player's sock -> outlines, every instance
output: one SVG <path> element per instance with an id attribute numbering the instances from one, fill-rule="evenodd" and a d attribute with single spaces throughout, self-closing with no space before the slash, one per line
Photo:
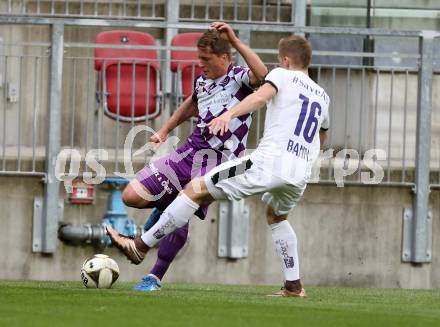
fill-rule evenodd
<path id="1" fill-rule="evenodd" d="M 144 225 L 143 230 L 144 232 L 147 231 L 156 224 L 160 217 L 163 211 L 160 210 L 154 207 L 150 215 L 147 219 Z"/>
<path id="2" fill-rule="evenodd" d="M 198 209 L 199 205 L 190 199 L 186 194 L 182 194 L 173 201 L 162 214 L 159 220 L 151 229 L 144 233 L 141 237 L 144 243 L 151 248 L 159 242 L 162 238 L 171 233 L 176 229 L 184 226 Z"/>
<path id="3" fill-rule="evenodd" d="M 172 262 L 178 253 L 185 244 L 187 240 L 188 230 L 188 223 L 182 227 L 176 230 L 164 238 L 162 240 L 159 245 L 158 256 L 155 264 L 150 273 L 156 276 L 161 280 L 165 274 L 169 267 Z"/>
<path id="4" fill-rule="evenodd" d="M 289 222 L 285 219 L 284 221 L 270 225 L 272 232 L 272 237 L 276 251 L 279 256 L 281 260 L 282 265 L 286 281 L 295 281 L 299 279 L 299 267 L 297 247 L 297 238 L 295 233 Z"/>

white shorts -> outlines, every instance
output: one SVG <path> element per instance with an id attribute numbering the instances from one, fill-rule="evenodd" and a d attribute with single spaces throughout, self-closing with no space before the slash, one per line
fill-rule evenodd
<path id="1" fill-rule="evenodd" d="M 216 167 L 204 176 L 204 180 L 212 197 L 217 200 L 239 200 L 257 194 L 263 193 L 262 200 L 274 210 L 275 215 L 279 216 L 287 214 L 297 203 L 300 199 L 306 187 L 300 187 L 287 183 L 282 179 L 266 171 L 259 167 L 250 160 L 250 156 L 246 156 L 240 158 L 225 162 Z"/>

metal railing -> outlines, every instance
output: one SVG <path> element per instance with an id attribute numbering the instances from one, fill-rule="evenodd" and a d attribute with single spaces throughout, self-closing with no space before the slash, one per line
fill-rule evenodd
<path id="1" fill-rule="evenodd" d="M 147 143 L 152 133 L 143 133 L 135 139 L 128 157 L 124 150 L 124 146 L 128 133 L 136 126 L 144 125 L 156 130 L 160 127 L 157 120 L 163 120 L 154 116 L 149 118 L 138 119 L 134 114 L 134 109 L 130 111 L 130 115 L 124 116 L 120 113 L 122 100 L 121 91 L 125 78 L 122 74 L 121 64 L 116 65 L 116 75 L 112 76 L 120 86 L 116 91 L 117 104 L 114 117 L 105 114 L 105 98 L 110 94 L 97 87 L 103 80 L 97 81 L 103 76 L 94 70 L 95 58 L 86 56 L 74 56 L 68 55 L 69 49 L 64 59 L 65 73 L 63 81 L 63 110 L 62 115 L 65 128 L 61 145 L 62 149 L 74 149 L 79 151 L 83 162 L 90 150 L 100 149 L 106 151 L 107 157 L 102 162 L 107 172 L 106 177 L 112 177 L 120 173 L 125 173 L 124 163 L 128 160 L 135 165 L 135 171 L 139 170 L 147 162 L 152 153 L 148 151 L 143 152 L 142 155 L 133 156 L 133 153 Z M 149 100 L 151 92 L 157 93 L 158 100 L 156 109 L 158 114 L 164 111 L 165 99 L 161 89 L 158 93 L 150 87 L 147 82 L 145 97 Z M 136 66 L 141 64 L 138 62 L 132 62 L 133 69 L 128 78 L 137 81 Z M 163 60 L 148 61 L 145 67 L 154 64 L 164 65 Z M 84 164 L 77 175 L 89 172 L 90 168 Z M 125 90 L 134 98 L 136 92 L 134 84 L 130 84 L 134 90 Z M 110 79 L 104 73 L 104 78 Z"/>
<path id="2" fill-rule="evenodd" d="M 2 0 L 0 3 L 0 14 L 17 15 L 23 15 L 41 17 L 69 17 L 118 19 L 122 18 L 127 19 L 151 19 L 162 20 L 165 18 L 164 13 L 165 1 L 160 1 L 152 0 L 148 1 L 134 0 L 67 0 L 63 1 L 57 0 Z"/>
<path id="3" fill-rule="evenodd" d="M 48 91 L 47 84 L 49 59 L 47 55 L 35 55 L 13 54 L 1 56 L 2 72 L 3 79 L 1 83 L 4 89 L 0 93 L 1 108 L 0 117 L 0 175 L 45 176 L 46 145 L 47 137 Z"/>
<path id="4" fill-rule="evenodd" d="M 311 76 L 326 89 L 331 99 L 331 126 L 326 147 L 334 150 L 331 158 L 322 162 L 320 182 L 334 183 L 334 167 L 339 164 L 337 154 L 346 149 L 355 149 L 359 157 L 346 157 L 345 161 L 351 161 L 358 169 L 343 180 L 349 184 L 361 184 L 361 173 L 367 171 L 362 159 L 369 149 L 383 149 L 387 155 L 380 163 L 384 170 L 382 185 L 414 185 L 416 154 L 417 85 L 419 66 L 405 67 L 390 67 L 379 63 L 364 65 L 312 64 Z M 45 129 L 39 126 L 47 123 L 43 118 L 47 113 L 40 105 L 49 89 L 47 49 L 51 43 L 3 44 L 5 54 L 1 59 L 5 68 L 3 103 L 4 110 L 0 124 L 0 156 L 2 160 L 0 174 L 31 174 L 44 172 L 42 165 L 37 164 L 45 159 Z M 137 123 L 133 120 L 126 123 L 119 119 L 111 119 L 103 114 L 102 106 L 97 102 L 97 74 L 94 68 L 93 49 L 104 45 L 71 42 L 64 44 L 62 97 L 62 122 L 61 147 L 79 148 L 80 153 L 84 157 L 90 149 L 104 149 L 109 152 L 109 161 L 114 165 L 109 171 L 119 172 L 123 156 L 123 147 L 126 134 Z M 157 128 L 175 110 L 178 81 L 169 69 L 169 62 L 164 56 L 156 62 L 161 67 L 160 80 L 174 80 L 173 99 L 162 87 L 158 95 L 161 99 L 160 109 L 163 113 L 159 119 L 148 119 L 146 124 Z M 313 52 L 316 58 L 322 57 L 343 58 L 364 56 L 373 60 L 400 57 L 413 58 L 415 63 L 421 58 L 418 53 L 401 54 L 389 53 L 352 53 L 344 51 L 317 51 Z M 251 149 L 256 147 L 263 131 L 264 112 L 258 111 L 255 115 L 247 145 Z M 11 103 L 6 96 L 11 85 L 19 90 L 18 103 Z M 276 50 L 259 48 L 254 50 L 262 56 L 276 58 Z M 42 53 L 34 56 L 9 55 L 17 49 Z M 32 133 L 23 132 L 22 116 L 27 119 L 38 118 L 25 126 L 32 126 Z M 433 173 L 438 169 L 439 156 L 433 151 L 430 164 Z M 172 48 L 165 46 L 156 46 L 158 53 L 169 52 Z M 146 162 L 146 153 L 143 158 L 137 158 L 137 162 Z M 87 172 L 88 166 L 82 166 L 82 171 Z M 178 133 L 183 138 L 188 134 L 188 128 L 186 134 Z M 270 68 L 276 67 L 276 63 L 269 64 Z M 38 80 L 47 81 L 42 83 L 34 83 Z M 433 142 L 438 142 L 434 134 Z M 136 73 L 133 69 L 134 80 Z M 26 97 L 21 94 L 32 95 Z"/>
<path id="5" fill-rule="evenodd" d="M 153 0 L 148 1 L 136 0 L 68 0 L 64 1 L 56 0 L 1 0 L 0 5 L 0 14 L 37 16 L 42 17 L 57 17 L 119 19 L 144 19 L 165 20 L 167 1 Z M 194 22 L 220 20 L 225 21 L 263 23 L 293 23 L 294 13 L 294 6 L 291 1 L 279 0 L 257 0 L 245 0 L 239 1 L 221 0 L 216 2 L 191 0 L 189 1 L 179 1 L 177 10 L 181 12 L 179 16 L 181 21 L 189 21 Z"/>
<path id="6" fill-rule="evenodd" d="M 198 1 L 192 0 L 189 4 L 182 3 L 180 10 L 180 19 L 183 21 L 206 21 L 215 20 L 239 22 L 266 23 L 293 23 L 294 19 L 294 6 L 291 1 L 274 0 L 270 1 L 265 0 L 261 1 L 250 0 L 242 1 L 229 1 L 221 0 L 216 2 L 206 1 Z"/>

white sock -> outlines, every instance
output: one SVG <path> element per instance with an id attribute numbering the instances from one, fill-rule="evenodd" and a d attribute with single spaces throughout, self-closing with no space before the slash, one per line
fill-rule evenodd
<path id="1" fill-rule="evenodd" d="M 165 210 L 156 224 L 146 232 L 142 234 L 141 238 L 147 246 L 152 247 L 158 243 L 162 238 L 188 223 L 189 220 L 200 206 L 193 201 L 186 195 L 182 194 L 175 199 Z"/>
<path id="2" fill-rule="evenodd" d="M 285 280 L 292 281 L 299 279 L 299 264 L 297 246 L 297 238 L 295 233 L 289 222 L 285 219 L 284 221 L 270 225 L 272 232 L 272 237 L 275 249 L 280 258 L 284 273 L 285 277 Z"/>

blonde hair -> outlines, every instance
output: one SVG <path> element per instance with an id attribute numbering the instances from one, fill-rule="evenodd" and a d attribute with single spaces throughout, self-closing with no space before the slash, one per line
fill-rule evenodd
<path id="1" fill-rule="evenodd" d="M 309 42 L 303 37 L 294 35 L 280 39 L 278 47 L 280 56 L 286 56 L 291 59 L 293 65 L 302 68 L 306 68 L 310 65 L 312 52 L 311 46 Z"/>

